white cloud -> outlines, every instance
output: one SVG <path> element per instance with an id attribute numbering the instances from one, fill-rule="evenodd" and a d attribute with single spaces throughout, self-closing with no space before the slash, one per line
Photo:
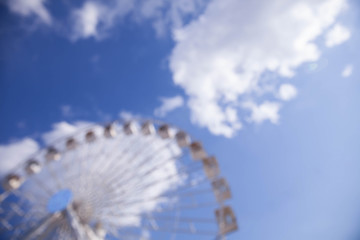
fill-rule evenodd
<path id="1" fill-rule="evenodd" d="M 96 37 L 97 35 L 97 28 L 101 20 L 102 14 L 102 6 L 94 2 L 88 2 L 84 4 L 84 5 L 81 9 L 75 10 L 73 14 L 75 19 L 75 24 L 74 28 L 75 30 L 74 34 L 76 35 L 72 36 L 76 39 L 82 37 L 84 38 L 92 36 Z"/>
<path id="2" fill-rule="evenodd" d="M 163 36 L 167 32 L 167 28 L 176 29 L 182 27 L 184 24 L 184 19 L 190 16 L 193 17 L 197 15 L 200 10 L 205 4 L 206 0 L 180 0 L 174 1 L 158 0 L 153 1 L 158 2 L 156 6 L 156 11 L 151 14 L 143 15 L 153 20 L 153 25 L 156 31 L 158 36 Z M 148 4 L 152 1 L 143 1 L 143 6 Z M 161 4 L 162 8 L 157 7 L 160 2 L 162 2 Z"/>
<path id="3" fill-rule="evenodd" d="M 341 76 L 342 74 L 342 77 L 346 78 L 351 76 L 353 72 L 353 65 L 349 64 L 350 65 L 345 66 L 344 71 L 343 69 Z"/>
<path id="4" fill-rule="evenodd" d="M 330 29 L 327 33 L 325 37 L 325 45 L 328 47 L 333 47 L 337 45 L 341 44 L 348 40 L 351 36 L 351 33 L 349 29 L 340 24 L 336 24 L 335 26 Z"/>
<path id="5" fill-rule="evenodd" d="M 70 39 L 74 41 L 93 37 L 98 40 L 105 38 L 108 34 L 109 30 L 114 27 L 114 25 L 123 21 L 126 16 L 130 21 L 140 22 L 146 20 L 150 20 L 158 36 L 162 36 L 171 29 L 175 28 L 182 27 L 184 23 L 184 19 L 188 20 L 192 17 L 196 16 L 208 0 L 179 0 L 175 1 L 161 0 L 114 0 L 110 1 L 90 0 L 85 0 L 80 7 L 70 7 L 70 21 L 66 21 L 65 24 L 72 23 L 63 27 L 65 29 L 69 29 Z M 7 0 L 7 4 L 11 11 L 22 16 L 29 16 L 34 15 L 42 22 L 50 26 L 53 21 L 52 17 L 45 5 L 48 0 Z"/>
<path id="6" fill-rule="evenodd" d="M 73 114 L 72 107 L 69 105 L 62 105 L 60 108 L 62 116 L 65 117 L 69 117 L 73 116 Z"/>
<path id="7" fill-rule="evenodd" d="M 226 114 L 226 108 L 236 106 L 245 107 L 241 102 L 245 100 L 254 102 L 262 85 L 262 75 L 269 71 L 277 74 L 281 77 L 290 78 L 294 76 L 296 68 L 305 62 L 318 60 L 321 53 L 314 41 L 335 23 L 336 18 L 346 6 L 346 0 L 328 0 L 264 1 L 215 0 L 210 2 L 202 16 L 174 33 L 176 44 L 170 59 L 170 66 L 175 84 L 181 86 L 189 97 L 189 105 L 191 112 L 191 118 L 194 123 L 207 128 L 213 133 L 219 135 L 232 136 L 238 128 L 239 122 L 234 126 Z M 279 105 L 268 103 L 257 107 L 253 106 L 253 114 L 250 118 L 255 122 L 260 122 L 266 119 L 276 123 L 278 119 Z"/>
<path id="8" fill-rule="evenodd" d="M 129 0 L 117 0 L 109 2 L 104 2 L 91 0 L 87 0 L 80 8 L 72 10 L 72 18 L 73 26 L 71 38 L 75 40 L 92 37 L 99 39 L 106 37 L 107 33 L 115 24 L 120 22 L 126 17 L 130 16 L 130 19 L 139 22 L 145 20 L 149 20 L 153 22 L 153 26 L 158 36 L 161 36 L 165 34 L 169 28 L 177 28 L 183 26 L 183 19 L 187 17 L 196 15 L 205 3 L 205 0 L 180 0 L 176 1 L 158 0 L 143 0 L 139 1 Z"/>
<path id="9" fill-rule="evenodd" d="M 133 120 L 141 118 L 141 116 L 128 111 L 122 111 L 119 113 L 119 117 L 124 120 L 126 121 Z"/>
<path id="10" fill-rule="evenodd" d="M 154 115 L 159 117 L 163 117 L 167 115 L 169 112 L 174 110 L 184 105 L 184 101 L 182 97 L 180 96 L 175 96 L 173 97 L 165 98 L 161 98 L 162 105 L 154 110 Z"/>
<path id="11" fill-rule="evenodd" d="M 116 19 L 122 18 L 132 10 L 134 4 L 134 0 L 120 0 L 113 2 L 113 4 L 104 4 L 103 2 L 95 1 L 86 1 L 81 8 L 72 11 L 72 16 L 73 26 L 71 39 L 75 40 L 85 38 L 93 37 L 97 39 L 101 39 L 105 36 L 107 31 L 112 27 Z"/>
<path id="12" fill-rule="evenodd" d="M 289 84 L 282 84 L 279 88 L 278 94 L 278 98 L 280 98 L 282 100 L 287 101 L 292 99 L 296 97 L 297 95 L 297 90 L 293 85 Z"/>
<path id="13" fill-rule="evenodd" d="M 266 101 L 263 103 L 259 105 L 257 105 L 253 102 L 249 101 L 250 102 L 244 102 L 243 105 L 244 108 L 251 110 L 251 115 L 248 120 L 257 124 L 260 124 L 266 120 L 269 120 L 271 123 L 276 124 L 278 123 L 280 116 L 279 117 L 280 104 L 276 102 L 272 102 Z"/>
<path id="14" fill-rule="evenodd" d="M 7 3 L 11 11 L 22 16 L 26 17 L 34 15 L 42 22 L 48 25 L 52 24 L 52 18 L 50 14 L 46 8 L 45 5 L 46 0 L 8 0 Z"/>
<path id="15" fill-rule="evenodd" d="M 346 0 L 296 0 L 292 1 L 276 0 L 272 1 L 260 0 L 256 1 L 216 0 L 210 1 L 205 8 L 206 0 L 181 0 L 177 1 L 157 0 L 123 0 L 105 1 L 87 0 L 78 8 L 72 9 L 71 16 L 72 29 L 70 37 L 74 40 L 89 38 L 101 39 L 107 36 L 111 28 L 125 19 L 138 22 L 150 21 L 160 36 L 171 28 L 176 45 L 170 57 L 170 68 L 173 73 L 173 82 L 183 88 L 189 99 L 187 103 L 191 111 L 192 122 L 208 129 L 216 135 L 233 136 L 241 127 L 241 120 L 236 114 L 242 111 L 244 101 L 259 102 L 259 98 L 270 92 L 282 100 L 289 100 L 296 96 L 296 89 L 281 86 L 275 81 L 266 81 L 264 76 L 268 73 L 285 78 L 292 78 L 296 73 L 296 69 L 305 62 L 316 63 L 322 54 L 315 41 L 320 37 L 325 37 L 328 46 L 335 46 L 350 37 L 351 33 L 335 20 L 346 7 Z M 206 10 L 196 20 L 192 20 L 202 9 Z M 273 90 L 279 88 L 279 92 Z"/>
<path id="16" fill-rule="evenodd" d="M 65 136 L 68 136 L 74 134 L 77 130 L 78 129 L 74 126 L 66 122 L 61 122 L 53 124 L 53 129 L 50 131 L 42 135 L 42 139 L 43 139 L 45 143 L 50 144 L 55 141 Z"/>
<path id="17" fill-rule="evenodd" d="M 73 124 L 70 124 L 66 122 L 60 122 L 53 124 L 52 128 L 53 128 L 51 131 L 47 132 L 42 135 L 42 139 L 47 145 L 51 144 L 56 141 L 65 137 L 67 137 L 74 134 L 81 129 L 85 128 L 91 125 L 93 123 L 87 122 L 80 122 L 80 121 Z"/>
<path id="18" fill-rule="evenodd" d="M 30 156 L 38 151 L 39 147 L 38 143 L 32 139 L 28 138 L 27 138 L 22 139 L 22 140 L 5 145 L 0 145 L 0 177 L 2 177 L 6 174 L 12 171 L 14 171 L 17 166 L 22 163 L 26 161 Z"/>

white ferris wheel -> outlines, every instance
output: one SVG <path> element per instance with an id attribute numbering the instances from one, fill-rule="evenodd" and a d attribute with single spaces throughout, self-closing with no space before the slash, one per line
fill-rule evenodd
<path id="1" fill-rule="evenodd" d="M 168 124 L 149 120 L 139 120 L 125 121 L 119 120 L 105 126 L 97 125 L 90 126 L 70 136 L 66 136 L 38 152 L 4 177 L 0 194 L 0 239 L 71 239 L 86 240 L 114 239 L 129 240 L 137 239 L 144 240 L 150 239 L 181 240 L 224 239 L 227 234 L 237 230 L 238 226 L 234 212 L 226 202 L 232 196 L 226 178 L 221 176 L 217 159 L 207 153 L 200 142 L 191 140 L 188 134 L 181 130 Z"/>

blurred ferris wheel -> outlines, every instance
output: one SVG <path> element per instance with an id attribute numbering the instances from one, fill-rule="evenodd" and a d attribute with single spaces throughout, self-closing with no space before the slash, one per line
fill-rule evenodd
<path id="1" fill-rule="evenodd" d="M 154 121 L 134 120 L 130 121 L 117 121 L 105 126 L 96 125 L 90 126 L 68 137 L 58 140 L 50 146 L 39 151 L 3 179 L 3 189 L 0 195 L 0 239 L 85 239 L 98 240 L 103 239 L 140 240 L 155 239 L 225 239 L 225 236 L 238 228 L 236 218 L 232 209 L 226 202 L 232 196 L 226 179 L 221 177 L 217 159 L 207 154 L 200 142 L 191 140 L 187 133 L 170 125 Z"/>

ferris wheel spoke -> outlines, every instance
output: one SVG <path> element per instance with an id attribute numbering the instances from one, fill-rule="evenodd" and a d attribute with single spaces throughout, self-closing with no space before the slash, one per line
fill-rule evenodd
<path id="1" fill-rule="evenodd" d="M 181 229 L 179 228 L 161 228 L 155 229 L 151 228 L 147 228 L 147 230 L 152 231 L 158 232 L 156 231 L 163 232 L 168 232 L 172 233 L 174 232 L 178 234 L 181 233 L 181 234 L 185 234 L 200 235 L 213 236 L 217 234 L 217 232 L 213 231 L 202 230 L 198 230 L 193 228 L 186 229 L 186 228 Z"/>
<path id="2" fill-rule="evenodd" d="M 81 188 L 81 187 L 84 182 L 84 178 L 87 174 L 86 167 L 85 165 L 88 164 L 89 157 L 93 155 L 93 149 L 91 148 L 92 144 L 92 142 L 88 142 L 88 143 L 83 144 L 77 152 L 77 154 L 73 159 L 74 168 L 78 169 L 77 170 L 77 175 L 73 175 L 76 177 L 76 181 L 71 181 L 76 184 L 72 188 L 78 187 L 76 188 Z"/>
<path id="3" fill-rule="evenodd" d="M 219 233 L 218 232 L 205 230 L 198 230 L 194 228 L 188 227 L 190 228 L 169 228 L 153 227 L 153 226 L 149 224 L 148 226 L 145 226 L 141 228 L 143 229 L 150 232 L 165 232 L 181 234 L 201 235 L 208 236 L 215 236 Z M 137 234 L 136 232 L 129 230 L 124 230 L 126 229 L 120 231 L 123 234 Z M 116 225 L 116 223 L 112 223 L 115 225 Z"/>
<path id="4" fill-rule="evenodd" d="M 110 201 L 108 201 L 108 204 L 113 204 L 117 205 L 113 208 L 111 209 L 115 209 L 119 208 L 117 206 L 122 207 L 120 208 L 126 207 L 130 207 L 136 205 L 143 204 L 151 202 L 155 202 L 160 200 L 163 199 L 177 199 L 183 196 L 179 195 L 168 196 L 164 195 L 158 195 L 160 196 L 152 197 L 151 199 L 151 197 L 143 199 L 131 200 L 133 199 L 126 200 L 122 199 Z M 193 193 L 193 195 L 188 194 L 190 195 L 187 196 L 192 196 L 198 194 L 210 193 L 210 191 L 200 191 L 202 192 Z M 107 207 L 103 208 L 105 209 L 109 208 Z M 185 196 L 187 195 L 182 195 Z"/>
<path id="5" fill-rule="evenodd" d="M 175 218 L 173 221 L 171 228 L 177 229 L 177 227 L 178 229 L 181 223 L 180 218 L 181 217 L 180 214 L 179 206 L 180 202 L 179 204 L 180 201 L 177 201 L 176 203 L 175 210 L 175 214 L 174 218 Z M 175 240 L 177 236 L 177 234 L 178 233 L 174 232 L 172 233 L 171 234 L 171 240 Z"/>
<path id="6" fill-rule="evenodd" d="M 66 172 L 69 172 L 71 169 L 69 165 L 70 163 L 68 162 L 74 158 L 70 156 L 74 154 L 74 151 L 70 150 L 71 151 L 63 151 L 62 154 L 62 159 L 61 157 L 60 162 L 63 168 Z M 72 160 L 71 162 L 73 162 Z"/>
<path id="7" fill-rule="evenodd" d="M 1 193 L 0 196 L 0 204 L 10 195 L 10 191 L 5 191 Z"/>
<path id="8" fill-rule="evenodd" d="M 129 185 L 129 181 L 132 182 L 138 182 L 145 177 L 146 177 L 158 170 L 164 168 L 164 166 L 170 163 L 173 163 L 179 160 L 183 154 L 181 152 L 181 154 L 167 158 L 164 159 L 164 161 L 161 161 L 156 164 L 149 169 L 147 171 L 145 164 L 149 162 L 152 158 L 147 158 L 142 162 L 138 165 L 134 167 L 131 168 L 136 169 L 135 173 L 128 171 L 129 173 L 127 176 L 132 173 L 132 174 L 136 174 L 134 175 L 130 175 L 127 179 L 123 179 L 126 178 L 123 176 L 113 182 L 115 183 L 119 182 L 126 183 L 126 185 Z"/>
<path id="9" fill-rule="evenodd" d="M 12 193 L 20 199 L 22 199 L 19 201 L 25 201 L 26 199 L 26 202 L 35 203 L 35 202 L 39 204 L 38 206 L 44 206 L 46 200 L 40 196 L 36 198 L 31 195 L 30 194 L 25 192 L 21 192 L 18 190 L 13 190 Z"/>
<path id="10" fill-rule="evenodd" d="M 151 219 L 149 218 L 143 218 L 143 219 L 148 221 L 147 225 L 142 225 L 139 229 L 145 230 L 149 232 L 166 232 L 180 234 L 202 235 L 205 236 L 215 236 L 219 233 L 218 232 L 206 230 L 201 230 L 197 229 L 190 223 L 194 223 L 186 219 L 185 223 L 189 223 L 189 227 L 187 228 L 176 228 L 172 227 L 160 226 L 157 224 L 151 223 Z M 134 236 L 139 238 L 136 239 L 140 239 L 141 235 L 141 234 L 138 229 L 122 229 L 118 231 L 121 233 L 120 236 L 124 236 L 129 235 Z M 117 226 L 116 221 L 118 220 L 114 219 L 115 220 L 107 219 L 107 224 L 115 226 Z M 216 220 L 211 220 L 214 221 Z"/>
<path id="11" fill-rule="evenodd" d="M 116 144 L 114 147 L 119 151 L 117 155 L 113 156 L 112 152 L 109 152 L 106 159 L 109 163 L 113 163 L 118 157 L 123 156 L 129 153 L 134 151 L 133 148 L 138 147 L 139 136 L 137 135 L 131 135 L 126 137 L 131 138 L 127 141 L 126 145 L 123 146 L 123 144 Z M 144 140 L 144 144 L 143 142 L 142 145 L 147 145 L 147 141 L 149 141 L 148 137 L 147 139 Z M 123 134 L 125 134 L 124 132 Z"/>
<path id="12" fill-rule="evenodd" d="M 89 162 L 87 172 L 91 172 L 92 168 L 98 164 L 105 165 L 109 161 L 106 161 L 113 153 L 120 142 L 124 140 L 122 136 L 119 136 L 117 140 L 108 142 L 110 141 L 108 140 L 112 140 L 114 139 L 105 138 L 101 138 L 97 139 L 91 144 L 95 145 L 92 147 L 94 152 L 91 155 L 99 156 L 96 158 L 89 158 L 92 160 L 90 161 L 87 160 L 88 164 Z"/>
<path id="13" fill-rule="evenodd" d="M 218 203 L 213 201 L 214 202 L 204 202 L 195 204 L 185 205 L 181 205 L 180 204 L 179 209 L 183 211 L 184 210 L 191 210 L 199 208 L 204 208 L 216 206 L 218 205 Z M 159 213 L 161 212 L 165 212 L 172 211 L 174 210 L 174 207 L 170 207 L 168 208 L 162 208 L 158 210 L 153 211 Z"/>
<path id="14" fill-rule="evenodd" d="M 63 156 L 63 157 L 60 162 L 62 163 L 63 168 L 67 174 L 64 174 L 63 178 L 64 188 L 74 188 L 79 187 L 79 183 L 81 184 L 83 181 L 83 176 L 85 167 L 85 163 L 86 159 L 85 154 L 88 154 L 88 145 L 85 144 L 81 145 L 77 143 L 76 144 L 76 149 L 71 149 L 64 151 Z"/>
<path id="15" fill-rule="evenodd" d="M 112 172 L 115 167 L 116 169 L 116 165 L 119 164 L 124 164 L 120 161 L 115 161 L 116 159 L 121 160 L 124 158 L 124 154 L 122 149 L 121 152 L 121 153 L 116 155 L 116 157 L 112 159 L 108 158 L 109 159 L 103 158 L 101 158 L 97 160 L 97 163 L 99 164 L 95 164 L 89 169 L 89 173 L 95 173 L 100 176 L 104 174 L 106 171 L 106 175 L 110 175 L 111 174 L 107 171 Z M 101 161 L 102 160 L 104 160 L 105 164 Z M 115 164 L 112 163 L 116 162 L 115 163 Z"/>
<path id="16" fill-rule="evenodd" d="M 139 154 L 139 152 L 147 150 L 147 148 L 151 147 L 151 144 L 154 139 L 153 140 L 153 136 L 148 136 L 142 140 L 143 141 L 139 143 L 139 138 L 141 138 L 141 135 L 137 134 L 133 135 L 132 134 L 133 140 L 127 147 L 123 149 L 122 154 L 126 154 L 131 155 L 131 154 L 135 155 Z"/>
<path id="17" fill-rule="evenodd" d="M 36 225 L 35 221 L 39 221 L 40 220 L 40 216 L 38 216 L 34 215 L 34 212 L 29 212 L 28 214 L 23 217 L 30 217 L 32 220 L 29 222 L 20 222 L 15 225 L 11 226 L 14 228 L 12 229 L 16 229 L 18 230 L 17 234 L 15 231 L 15 235 L 16 235 L 20 234 L 23 229 L 35 226 Z M 42 213 L 41 215 L 43 218 L 44 214 L 44 213 Z"/>
<path id="18" fill-rule="evenodd" d="M 118 229 L 118 225 L 115 223 L 107 222 L 107 223 L 110 227 L 110 233 L 114 236 L 120 239 L 129 240 L 142 240 L 141 237 L 142 237 L 142 233 L 138 232 L 125 232 L 124 230 Z"/>
<path id="19" fill-rule="evenodd" d="M 204 208 L 217 205 L 219 204 L 216 202 L 204 202 L 206 203 L 201 202 L 198 203 L 194 203 L 186 205 L 181 205 L 162 207 L 154 210 L 154 212 L 158 212 L 157 213 L 161 212 L 165 212 L 175 210 L 178 208 L 181 210 L 191 209 L 200 208 Z M 128 209 L 135 208 L 133 207 L 137 205 L 135 204 L 130 203 L 126 204 L 121 204 L 115 203 L 119 206 L 115 207 L 111 207 L 107 208 L 105 207 L 103 208 L 101 213 L 99 214 L 103 214 L 109 211 L 104 212 L 107 209 L 114 213 L 120 214 L 124 214 L 124 209 L 123 211 L 122 209 L 127 208 Z M 131 212 L 129 213 L 130 215 L 135 214 L 139 214 L 137 213 Z M 119 207 L 123 208 L 121 209 L 119 208 Z M 127 214 L 126 210 L 125 213 L 126 214 Z"/>
<path id="20" fill-rule="evenodd" d="M 138 181 L 131 187 L 133 187 L 133 191 L 136 192 L 141 191 L 147 188 L 151 187 L 164 181 L 168 181 L 175 178 L 186 177 L 187 177 L 192 174 L 201 173 L 202 173 L 202 168 L 197 166 L 193 166 L 196 164 L 190 164 L 190 165 L 179 170 L 175 173 L 167 176 L 165 178 L 161 178 L 154 181 L 144 186 Z M 148 176 L 148 174 L 147 174 L 144 176 L 142 177 Z"/>
<path id="21" fill-rule="evenodd" d="M 138 186 L 131 187 L 131 194 L 136 196 L 136 194 L 146 189 L 154 186 L 154 185 L 162 183 L 162 182 L 171 180 L 173 178 L 180 177 L 181 175 L 186 176 L 190 173 L 195 173 L 193 172 L 199 171 L 199 168 L 193 168 L 191 172 L 185 171 L 179 171 L 178 173 L 166 176 L 165 178 L 158 179 L 144 186 L 140 186 L 140 184 L 136 185 Z M 122 195 L 122 199 L 126 199 L 126 198 L 130 193 L 128 190 L 128 194 L 124 194 Z M 120 202 L 116 202 L 116 204 L 122 203 L 121 200 Z"/>
<path id="22" fill-rule="evenodd" d="M 145 214 L 108 214 L 107 217 L 125 217 L 125 218 L 130 216 L 139 217 L 141 216 L 143 220 L 144 219 L 151 220 L 155 220 L 158 222 L 162 221 L 163 222 L 168 223 L 168 222 L 173 220 L 176 219 L 180 222 L 189 223 L 193 223 L 212 224 L 216 224 L 216 219 L 212 218 L 208 218 L 190 217 L 184 217 L 172 216 L 168 215 L 148 217 L 149 216 L 142 216 Z"/>
<path id="23" fill-rule="evenodd" d="M 60 180 L 59 179 L 57 175 L 53 169 L 51 163 L 50 163 L 47 169 L 55 183 L 55 185 L 57 189 L 57 190 L 61 190 L 62 189 L 62 185 Z"/>
<path id="24" fill-rule="evenodd" d="M 136 157 L 142 154 L 145 155 L 147 160 L 148 160 L 157 155 L 162 150 L 166 149 L 171 143 L 171 142 L 165 144 L 156 149 L 147 156 L 146 157 L 146 153 L 153 148 L 153 144 L 156 139 L 152 136 L 146 136 L 148 137 L 146 141 L 145 140 L 141 147 L 137 145 L 139 144 L 136 144 L 136 141 L 129 145 L 136 146 L 137 146 L 138 150 L 136 152 L 135 150 L 131 151 L 130 152 L 131 146 L 125 150 L 124 150 L 118 155 L 114 158 L 114 160 L 118 159 L 120 157 L 124 158 L 125 161 L 125 159 L 129 159 L 131 164 L 134 160 L 139 159 Z M 123 171 L 121 172 L 125 172 L 129 169 L 122 169 Z M 129 167 L 130 166 L 131 166 L 128 161 L 127 163 Z M 117 169 L 115 165 L 113 169 Z M 124 165 L 120 164 L 121 168 L 122 167 Z M 113 162 L 111 159 L 109 162 Z M 138 142 L 138 139 L 134 139 L 137 140 Z M 129 154 L 133 153 L 132 154 L 132 155 Z"/>
<path id="25" fill-rule="evenodd" d="M 176 197 L 180 198 L 178 199 L 177 200 L 174 207 L 175 212 L 175 216 L 165 217 L 167 216 L 156 216 L 156 219 L 161 220 L 161 218 L 165 219 L 166 221 L 170 223 L 172 219 L 171 218 L 176 218 L 174 219 L 173 219 L 173 223 L 172 226 L 169 226 L 173 229 L 176 229 L 180 227 L 181 226 L 181 222 L 185 220 L 188 222 L 190 222 L 194 221 L 194 219 L 181 217 L 181 210 L 179 209 L 180 205 L 181 198 L 182 198 L 181 194 L 176 194 Z M 175 231 L 171 233 L 171 240 L 176 240 L 176 237 L 179 235 Z M 194 194 L 198 194 L 192 191 L 191 196 L 193 196 Z M 187 193 L 183 195 L 186 195 L 190 193 Z M 204 220 L 202 219 L 201 219 L 200 222 Z M 199 221 L 197 218 L 196 221 Z M 210 222 L 213 222 L 211 219 Z"/>
<path id="26" fill-rule="evenodd" d="M 141 154 L 144 148 L 140 147 L 141 150 L 137 152 L 133 155 L 131 155 L 131 146 L 130 147 L 123 151 L 112 160 L 109 160 L 109 163 L 115 162 L 115 163 L 111 168 L 107 175 L 110 180 L 110 181 L 119 176 L 121 176 L 125 173 L 130 171 L 129 170 L 133 167 L 132 162 L 133 164 L 134 158 L 136 160 L 137 155 Z M 126 162 L 127 168 L 124 168 L 124 162 Z M 145 162 L 151 158 L 147 157 L 144 161 Z M 116 159 L 122 159 L 122 161 L 116 161 Z M 146 146 L 151 146 L 151 144 L 147 144 L 145 143 Z M 136 145 L 135 142 L 132 145 Z M 151 140 L 152 139 L 148 140 L 151 141 Z M 161 147 L 160 150 L 162 149 Z M 130 160 L 128 161 L 125 160 Z M 118 171 L 121 170 L 120 172 Z"/>
<path id="27" fill-rule="evenodd" d="M 64 181 L 65 181 L 72 184 L 69 187 L 73 189 L 80 188 L 81 185 L 83 181 L 84 169 L 84 162 L 86 158 L 84 155 L 87 154 L 88 145 L 84 145 L 86 146 L 78 146 L 78 150 L 76 152 L 74 149 L 70 150 L 71 154 L 68 159 L 65 159 L 70 163 L 72 167 L 68 168 L 71 170 L 66 176 Z"/>
<path id="28" fill-rule="evenodd" d="M 110 159 L 110 156 L 115 152 L 116 148 L 118 148 L 123 139 L 124 136 L 120 135 L 116 140 L 112 142 L 112 146 L 109 147 L 110 149 L 106 154 L 100 153 L 100 157 L 98 159 L 94 159 L 94 163 L 92 167 L 89 171 L 89 172 L 93 172 L 95 169 L 100 175 L 100 171 L 99 170 L 101 166 L 103 170 L 104 169 L 108 169 L 108 168 L 112 163 L 112 161 L 106 159 Z"/>
<path id="29" fill-rule="evenodd" d="M 109 218 L 105 216 L 102 216 L 104 224 L 111 226 L 112 232 L 113 235 L 118 237 L 120 239 L 131 239 L 144 240 L 148 240 L 148 238 L 143 238 L 143 233 L 144 221 L 140 221 L 139 224 L 135 225 L 137 226 L 135 231 L 127 232 L 125 233 L 123 228 L 119 228 L 118 225 L 115 219 L 115 222 Z"/>
<path id="30" fill-rule="evenodd" d="M 172 190 L 170 190 L 166 193 L 165 194 L 173 195 L 178 194 L 180 195 L 187 192 L 190 189 L 196 189 L 196 187 L 198 187 L 206 183 L 208 183 L 208 180 L 206 176 L 202 176 L 202 177 L 198 179 L 195 181 L 190 180 L 190 182 L 185 185 L 180 185 L 182 186 Z"/>
<path id="31" fill-rule="evenodd" d="M 116 202 L 110 201 L 112 202 L 106 202 L 109 204 L 117 204 L 121 203 L 121 207 L 130 207 L 134 205 L 145 203 L 153 201 L 156 201 L 163 198 L 168 198 L 168 199 L 172 197 L 178 199 L 184 199 L 184 197 L 192 197 L 197 195 L 208 194 L 213 194 L 213 190 L 211 189 L 200 189 L 202 190 L 188 191 L 184 193 L 174 194 L 166 194 L 168 193 L 158 195 L 156 196 L 151 196 L 153 197 L 132 200 L 129 202 L 124 202 L 126 203 L 120 202 Z"/>
<path id="32" fill-rule="evenodd" d="M 88 174 L 88 168 L 90 156 L 92 156 L 93 155 L 95 150 L 92 147 L 93 142 L 89 142 L 91 143 L 86 144 L 86 150 L 82 151 L 86 153 L 82 154 L 82 157 L 79 161 L 80 165 L 79 172 L 79 176 L 78 180 L 81 185 L 83 185 L 85 180 L 84 180 Z"/>
<path id="33" fill-rule="evenodd" d="M 140 179 L 140 180 L 162 167 L 166 164 L 172 161 L 176 161 L 181 155 L 179 155 L 177 156 L 172 157 L 169 159 L 165 159 L 165 161 L 161 162 L 145 172 L 140 175 L 139 176 L 138 172 L 141 172 L 144 167 L 143 168 L 143 164 L 139 164 L 138 166 L 134 166 L 130 168 L 135 169 L 136 169 L 136 172 L 128 170 L 128 174 L 125 174 L 117 179 L 113 179 L 107 180 L 111 183 L 117 188 L 122 186 L 123 184 L 121 183 L 126 183 L 126 185 L 131 185 L 132 182 L 137 181 L 134 179 Z M 131 175 L 131 174 L 135 174 L 136 175 Z M 145 160 L 149 160 L 151 159 L 147 159 Z"/>
<path id="34" fill-rule="evenodd" d="M 53 230 L 56 226 L 56 224 L 62 216 L 61 213 L 56 213 L 58 214 L 50 214 L 46 216 L 42 219 L 41 220 L 38 225 L 37 225 L 33 228 L 30 229 L 24 234 L 23 239 L 25 239 L 27 240 L 40 238 L 44 236 L 48 236 L 49 232 L 45 230 Z"/>
<path id="35" fill-rule="evenodd" d="M 179 187 L 171 189 L 160 195 L 165 197 L 168 196 L 179 195 L 186 194 L 189 192 L 189 188 L 190 190 L 194 190 L 196 191 L 198 187 L 204 184 L 204 183 L 208 183 L 208 179 L 206 177 L 202 177 L 202 178 L 196 181 L 190 181 L 189 183 L 182 185 Z"/>
<path id="36" fill-rule="evenodd" d="M 72 149 L 71 150 L 65 151 L 63 151 L 63 155 L 60 161 L 63 167 L 63 168 L 67 174 L 64 177 L 64 181 L 65 183 L 68 179 L 69 174 L 72 175 L 74 171 L 76 163 L 75 159 L 78 154 L 79 156 L 79 151 L 76 151 Z"/>
<path id="37" fill-rule="evenodd" d="M 166 164 L 173 161 L 175 162 L 179 159 L 180 159 L 183 154 L 181 152 L 179 155 L 164 159 L 164 161 L 157 164 L 147 171 L 141 175 L 135 175 L 129 177 L 128 179 L 124 180 L 124 176 L 122 176 L 121 172 L 119 175 L 120 177 L 116 180 L 110 179 L 109 183 L 110 182 L 111 182 L 116 185 L 117 182 L 127 183 L 125 184 L 128 185 L 128 181 L 133 179 L 137 179 L 134 177 L 138 177 L 140 181 L 141 180 L 146 176 L 152 173 L 162 167 Z M 136 169 L 136 170 L 135 174 L 139 172 L 142 172 L 142 170 L 145 166 L 144 165 L 149 162 L 151 162 L 152 158 L 151 157 L 147 157 L 146 159 L 137 166 L 128 167 L 124 172 L 128 172 L 129 174 L 133 173 L 134 174 L 134 171 L 129 171 L 132 169 Z"/>
<path id="38" fill-rule="evenodd" d="M 218 205 L 218 203 L 216 202 L 197 202 L 199 203 L 185 204 L 179 205 L 179 204 L 174 206 L 170 205 L 165 207 L 158 208 L 153 210 L 152 211 L 153 214 L 169 212 L 170 212 L 174 210 L 188 211 L 186 210 L 192 211 L 188 213 L 193 213 L 194 208 L 195 209 L 199 209 L 212 207 Z M 136 212 L 121 211 L 117 213 L 115 211 L 111 211 L 111 214 L 105 213 L 101 216 L 116 217 L 134 217 L 139 216 L 139 217 L 143 215 L 142 213 Z"/>
<path id="39" fill-rule="evenodd" d="M 38 175 L 34 175 L 33 177 L 32 175 L 32 179 L 35 184 L 33 185 L 37 186 L 38 189 L 42 191 L 41 192 L 44 198 L 46 198 L 52 196 L 55 192 L 51 190 L 52 189 L 48 187 L 45 182 L 38 179 Z M 47 194 L 46 195 L 46 196 L 43 195 Z"/>

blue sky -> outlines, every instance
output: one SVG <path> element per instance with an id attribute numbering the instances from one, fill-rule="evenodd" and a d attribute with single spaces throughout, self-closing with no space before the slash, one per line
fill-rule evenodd
<path id="1" fill-rule="evenodd" d="M 77 2 L 36 0 L 26 1 L 1 2 L 0 87 L 0 130 L 1 156 L 6 156 L 7 148 L 27 137 L 42 141 L 43 132 L 51 131 L 53 124 L 63 121 L 71 123 L 78 121 L 102 122 L 117 118 L 124 111 L 147 117 L 160 118 L 187 130 L 192 136 L 202 140 L 206 149 L 218 157 L 222 171 L 232 187 L 233 197 L 232 202 L 241 228 L 228 239 L 268 240 L 355 240 L 360 238 L 360 150 L 359 146 L 360 130 L 360 84 L 358 71 L 360 50 L 359 2 L 342 0 L 294 1 L 239 1 L 232 0 L 194 1 L 110 1 L 106 3 L 99 1 L 81 1 Z M 6 159 L 0 159 L 7 167 Z"/>

